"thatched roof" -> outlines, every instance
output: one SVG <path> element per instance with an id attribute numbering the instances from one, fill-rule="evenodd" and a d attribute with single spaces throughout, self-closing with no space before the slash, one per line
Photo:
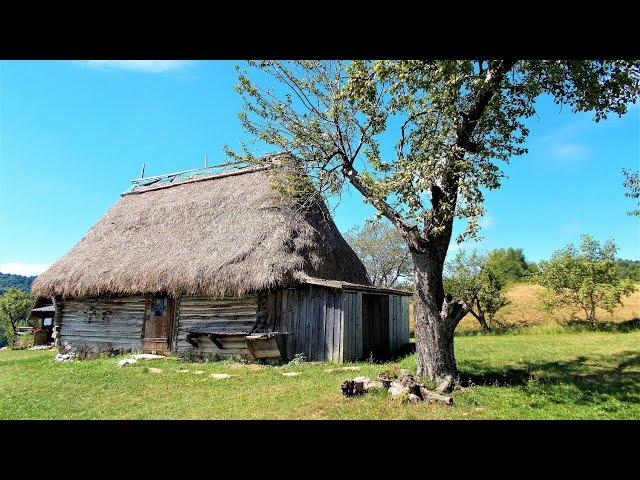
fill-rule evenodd
<path id="1" fill-rule="evenodd" d="M 199 175 L 137 187 L 127 193 L 93 226 L 82 240 L 34 281 L 31 291 L 38 296 L 54 296 L 75 297 L 106 294 L 136 294 L 148 292 L 163 292 L 173 294 L 241 295 L 252 291 L 293 285 L 311 277 L 370 285 L 364 266 L 336 228 L 323 202 L 315 202 L 310 208 L 300 209 L 291 198 L 281 196 L 273 187 L 272 178 L 279 170 L 251 167 L 216 175 Z"/>

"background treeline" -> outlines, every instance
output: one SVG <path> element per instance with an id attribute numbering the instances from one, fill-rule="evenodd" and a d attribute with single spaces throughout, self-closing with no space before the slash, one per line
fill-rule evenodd
<path id="1" fill-rule="evenodd" d="M 30 292 L 31 286 L 36 277 L 37 276 L 27 276 L 12 274 L 0 273 L 0 295 L 2 295 L 8 291 L 12 287 L 26 292 Z"/>

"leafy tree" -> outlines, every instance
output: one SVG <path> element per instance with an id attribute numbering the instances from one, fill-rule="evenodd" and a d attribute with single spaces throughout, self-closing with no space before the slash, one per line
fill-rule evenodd
<path id="1" fill-rule="evenodd" d="M 385 221 L 378 220 L 373 222 L 368 222 L 362 227 L 355 227 L 346 233 L 345 238 L 354 250 L 362 260 L 372 281 L 376 285 L 391 288 L 401 283 L 408 283 L 407 279 L 413 275 L 413 268 L 406 243 L 397 229 Z"/>
<path id="2" fill-rule="evenodd" d="M 527 271 L 525 275 L 528 278 L 535 278 L 535 277 L 539 272 L 539 267 L 537 263 L 533 262 L 528 262 L 527 265 Z"/>
<path id="3" fill-rule="evenodd" d="M 497 249 L 490 252 L 487 261 L 491 266 L 492 270 L 498 274 L 505 282 L 515 282 L 522 281 L 528 273 L 528 266 L 522 249 L 509 248 L 505 249 Z"/>
<path id="4" fill-rule="evenodd" d="M 506 282 L 488 261 L 488 256 L 480 254 L 475 251 L 468 255 L 463 251 L 458 251 L 453 260 L 445 264 L 444 288 L 447 293 L 464 301 L 469 307 L 469 311 L 478 321 L 483 331 L 489 331 L 489 326 L 486 321 L 485 314 L 492 324 L 497 311 L 509 303 L 503 292 Z"/>
<path id="5" fill-rule="evenodd" d="M 636 171 L 634 172 L 627 169 L 623 169 L 622 172 L 625 177 L 625 180 L 623 184 L 627 191 L 624 196 L 638 200 L 638 206 L 640 207 L 640 186 L 640 171 Z M 633 210 L 628 212 L 629 215 L 636 216 L 640 216 L 640 208 Z"/>
<path id="6" fill-rule="evenodd" d="M 544 308 L 550 310 L 570 306 L 576 307 L 584 312 L 586 320 L 590 321 L 592 326 L 596 327 L 596 308 L 600 307 L 611 314 L 617 305 L 622 304 L 622 297 L 630 294 L 636 289 L 631 281 L 618 279 L 615 257 L 617 247 L 612 239 L 602 245 L 592 237 L 588 235 L 583 235 L 579 249 L 571 244 L 553 254 L 551 260 L 540 262 L 540 272 L 538 276 L 539 283 L 546 288 L 542 296 Z"/>
<path id="7" fill-rule="evenodd" d="M 274 146 L 289 154 L 278 159 L 306 172 L 322 195 L 338 195 L 347 182 L 399 230 L 409 248 L 414 268 L 415 288 L 415 328 L 418 375 L 438 382 L 443 389 L 451 386 L 457 373 L 453 344 L 455 328 L 470 308 L 463 300 L 445 296 L 442 274 L 455 218 L 464 219 L 466 227 L 457 240 L 477 236 L 483 210 L 484 190 L 499 188 L 503 177 L 499 164 L 527 151 L 523 145 L 529 132 L 525 120 L 535 115 L 536 99 L 546 93 L 576 112 L 592 111 L 597 122 L 611 114 L 624 115 L 640 93 L 640 61 L 493 60 L 435 61 L 266 61 L 250 62 L 246 70 L 239 69 L 238 90 L 245 104 L 239 120 L 254 144 Z M 252 154 L 251 144 L 243 144 L 241 153 L 226 149 L 228 154 L 245 161 L 260 163 Z M 382 137 L 395 143 L 395 152 L 388 152 L 380 147 Z"/>
<path id="8" fill-rule="evenodd" d="M 5 333 L 9 341 L 15 342 L 17 329 L 20 323 L 24 321 L 30 310 L 33 303 L 33 299 L 30 294 L 16 288 L 12 287 L 0 297 L 0 324 L 4 327 Z"/>

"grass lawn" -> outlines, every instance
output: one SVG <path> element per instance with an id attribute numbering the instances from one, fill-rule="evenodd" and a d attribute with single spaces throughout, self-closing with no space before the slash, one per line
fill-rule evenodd
<path id="1" fill-rule="evenodd" d="M 384 391 L 357 398 L 343 398 L 339 386 L 343 380 L 360 375 L 374 376 L 384 367 L 365 363 L 349 364 L 358 371 L 341 370 L 327 371 L 344 365 L 306 364 L 278 367 L 219 362 L 192 364 L 173 359 L 143 361 L 121 368 L 116 367 L 120 358 L 103 358 L 91 361 L 54 363 L 54 351 L 0 351 L 0 418 L 5 419 L 473 419 L 499 418 L 504 419 L 640 419 L 640 330 L 627 332 L 533 333 L 514 335 L 456 337 L 456 351 L 460 369 L 468 387 L 456 390 L 454 407 L 433 404 L 402 405 L 389 400 Z M 403 367 L 415 369 L 415 356 L 411 355 L 395 363 Z M 226 373 L 233 376 L 225 379 L 210 378 L 211 373 Z M 287 372 L 299 372 L 298 376 L 283 376 Z M 149 368 L 162 369 L 162 373 L 151 373 Z"/>

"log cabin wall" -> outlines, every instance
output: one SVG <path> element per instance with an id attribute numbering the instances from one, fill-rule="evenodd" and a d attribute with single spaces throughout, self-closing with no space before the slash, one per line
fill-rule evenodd
<path id="1" fill-rule="evenodd" d="M 59 325 L 56 341 L 61 346 L 70 345 L 75 351 L 94 353 L 105 351 L 122 350 L 130 350 L 134 351 L 142 349 L 142 333 L 144 318 L 145 301 L 143 296 L 113 298 L 101 297 L 92 297 L 77 299 L 67 299 L 56 303 L 59 307 L 59 315 L 56 307 L 56 321 Z"/>
<path id="2" fill-rule="evenodd" d="M 303 285 L 294 289 L 285 289 L 268 292 L 266 301 L 267 321 L 270 329 L 280 332 L 287 332 L 291 334 L 279 336 L 278 346 L 285 361 L 291 360 L 296 354 L 303 354 L 307 361 L 327 361 L 340 362 L 344 361 L 343 352 L 343 319 L 342 315 L 343 305 L 342 290 L 313 285 Z"/>
<path id="3" fill-rule="evenodd" d="M 195 328 L 200 327 L 213 328 L 217 331 L 226 332 L 248 332 L 252 330 L 258 318 L 259 295 L 255 294 L 242 297 L 216 298 L 205 296 L 182 296 L 176 306 L 175 335 L 172 350 L 184 354 L 190 354 L 198 356 L 225 357 L 238 357 L 247 358 L 251 357 L 244 338 L 247 333 L 230 336 L 218 337 L 223 349 L 216 346 L 208 337 L 204 336 L 196 338 L 198 347 L 191 345 L 186 339 L 187 334 L 179 330 L 183 328 Z M 260 305 L 264 305 L 263 299 Z"/>

